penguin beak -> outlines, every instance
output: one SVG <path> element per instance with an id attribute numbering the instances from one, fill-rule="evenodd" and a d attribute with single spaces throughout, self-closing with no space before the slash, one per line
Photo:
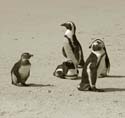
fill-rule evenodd
<path id="1" fill-rule="evenodd" d="M 66 27 L 66 23 L 64 23 L 59 26 L 63 26 Z"/>
<path id="2" fill-rule="evenodd" d="M 89 47 L 90 49 L 92 47 L 92 43 Z"/>
<path id="3" fill-rule="evenodd" d="M 30 57 L 33 57 L 35 55 L 31 54 L 30 53 Z"/>

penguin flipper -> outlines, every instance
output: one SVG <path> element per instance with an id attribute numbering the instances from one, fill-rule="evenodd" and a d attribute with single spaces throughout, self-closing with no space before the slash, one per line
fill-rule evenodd
<path id="1" fill-rule="evenodd" d="M 95 64 L 93 63 L 88 63 L 86 68 L 83 68 L 82 74 L 82 78 L 81 82 L 79 86 L 79 90 L 83 90 L 83 91 L 87 90 L 91 90 L 92 87 L 95 86 L 97 78 L 97 69 Z"/>
<path id="2" fill-rule="evenodd" d="M 76 58 L 78 62 L 79 67 L 83 67 L 84 65 L 84 61 L 82 55 L 82 53 L 79 46 L 76 46 L 74 49 L 74 53 Z"/>
<path id="3" fill-rule="evenodd" d="M 79 62 L 79 67 L 84 67 L 85 62 L 83 58 L 83 56 L 81 56 L 81 58 Z"/>
<path id="4" fill-rule="evenodd" d="M 17 85 L 19 83 L 18 80 L 18 79 L 14 73 L 11 73 L 11 80 L 13 85 Z"/>
<path id="5" fill-rule="evenodd" d="M 106 66 L 108 70 L 109 73 L 110 69 L 110 63 L 108 55 L 106 53 L 105 63 L 106 61 Z"/>
<path id="6" fill-rule="evenodd" d="M 108 70 L 109 73 L 110 69 L 110 63 L 108 55 L 105 47 L 104 48 L 106 55 L 105 61 L 106 63 L 106 67 Z"/>
<path id="7" fill-rule="evenodd" d="M 67 58 L 67 57 L 64 47 L 62 49 L 63 56 Z"/>
<path id="8" fill-rule="evenodd" d="M 16 84 L 15 85 L 21 82 L 21 81 L 18 71 L 20 63 L 21 62 L 17 62 L 13 67 L 11 71 L 11 78 L 12 84 Z"/>
<path id="9" fill-rule="evenodd" d="M 74 52 L 75 56 L 79 63 L 79 65 L 83 67 L 85 63 L 84 61 L 83 54 L 82 47 L 77 39 L 75 35 L 73 35 L 74 42 L 73 42 L 75 47 L 74 50 Z"/>
<path id="10" fill-rule="evenodd" d="M 79 61 L 79 65 L 81 65 L 83 67 L 85 63 L 83 55 L 83 52 L 81 46 L 80 47 L 81 60 Z"/>
<path id="11" fill-rule="evenodd" d="M 95 85 L 97 78 L 97 67 L 96 63 L 92 63 L 90 66 L 90 69 L 91 73 L 90 71 L 91 76 L 90 79 L 91 77 L 91 81 L 92 83 L 90 84 Z"/>
<path id="12" fill-rule="evenodd" d="M 91 88 L 90 85 L 88 77 L 88 74 L 86 68 L 83 68 L 82 72 L 82 76 L 81 81 L 77 88 L 79 89 L 77 90 L 83 91 L 87 91 Z"/>
<path id="13" fill-rule="evenodd" d="M 85 64 L 87 71 L 87 73 L 90 85 L 93 86 L 91 85 L 95 85 L 97 78 L 97 69 L 98 69 L 97 65 L 98 67 L 97 62 L 97 58 L 95 54 L 93 53 L 91 53 L 89 57 L 87 59 Z"/>
<path id="14" fill-rule="evenodd" d="M 79 65 L 81 65 L 83 67 L 85 63 L 83 55 L 83 52 L 82 47 L 78 41 L 79 45 L 79 54 L 81 57 L 80 58 Z"/>

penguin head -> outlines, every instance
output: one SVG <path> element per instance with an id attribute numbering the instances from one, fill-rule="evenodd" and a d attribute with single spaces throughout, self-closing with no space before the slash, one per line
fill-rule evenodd
<path id="1" fill-rule="evenodd" d="M 69 31 L 73 33 L 71 34 L 75 34 L 76 30 L 76 26 L 75 25 L 72 21 L 67 21 L 69 22 L 66 22 L 60 25 L 63 26 Z"/>
<path id="2" fill-rule="evenodd" d="M 34 55 L 29 53 L 25 52 L 27 53 L 23 53 L 21 56 L 21 60 L 24 61 L 28 60 Z"/>
<path id="3" fill-rule="evenodd" d="M 96 41 L 95 39 L 89 47 L 90 48 L 94 51 L 99 51 L 105 48 L 105 46 L 104 42 L 100 39 L 96 39 Z"/>

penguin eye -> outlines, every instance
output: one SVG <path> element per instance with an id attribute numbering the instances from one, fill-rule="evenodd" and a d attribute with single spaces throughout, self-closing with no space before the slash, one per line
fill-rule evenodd
<path id="1" fill-rule="evenodd" d="M 67 29 L 72 30 L 72 27 L 70 23 L 68 24 L 67 25 Z"/>
<path id="2" fill-rule="evenodd" d="M 29 53 L 25 53 L 22 55 L 22 59 L 23 58 L 27 59 L 29 57 Z"/>
<path id="3" fill-rule="evenodd" d="M 22 55 L 25 57 L 27 57 L 27 54 Z"/>
<path id="4" fill-rule="evenodd" d="M 102 43 L 99 41 L 97 41 L 96 44 L 99 45 Z"/>

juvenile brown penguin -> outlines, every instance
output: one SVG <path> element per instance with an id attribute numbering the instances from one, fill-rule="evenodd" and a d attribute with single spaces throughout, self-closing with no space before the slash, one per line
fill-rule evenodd
<path id="1" fill-rule="evenodd" d="M 12 84 L 18 86 L 18 85 L 27 86 L 26 82 L 30 74 L 30 72 L 31 64 L 29 60 L 33 55 L 29 53 L 23 53 L 21 56 L 20 60 L 16 63 L 14 65 L 12 69 L 11 70 L 11 78 Z"/>

